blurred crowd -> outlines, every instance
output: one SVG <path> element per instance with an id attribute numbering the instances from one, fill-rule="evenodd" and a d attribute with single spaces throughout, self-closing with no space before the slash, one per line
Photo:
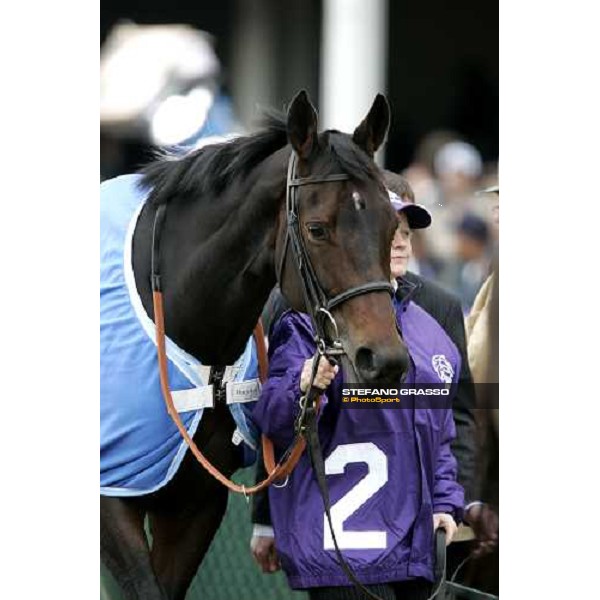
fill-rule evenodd
<path id="1" fill-rule="evenodd" d="M 489 274 L 492 257 L 498 242 L 498 194 L 487 194 L 482 191 L 498 188 L 497 164 L 484 164 L 477 148 L 463 139 L 458 134 L 448 131 L 433 131 L 418 144 L 413 162 L 403 173 L 410 183 L 415 193 L 416 202 L 425 205 L 432 214 L 432 226 L 415 234 L 413 241 L 414 258 L 410 270 L 437 282 L 460 298 L 464 314 L 469 314 L 478 291 Z"/>
<path id="2" fill-rule="evenodd" d="M 232 102 L 222 83 L 221 69 L 210 34 L 182 25 L 143 26 L 128 22 L 115 26 L 102 47 L 101 74 L 101 180 L 137 169 L 151 157 L 151 148 L 157 146 L 193 147 L 213 137 L 244 132 L 234 114 Z M 429 133 L 417 144 L 412 164 L 402 173 L 413 187 L 416 202 L 424 205 L 432 213 L 433 223 L 430 228 L 415 235 L 413 242 L 414 257 L 409 270 L 438 283 L 459 296 L 465 316 L 469 314 L 478 290 L 489 274 L 491 260 L 498 237 L 494 209 L 498 199 L 497 194 L 480 194 L 481 190 L 498 185 L 497 165 L 483 162 L 479 150 L 456 132 L 440 130 Z"/>

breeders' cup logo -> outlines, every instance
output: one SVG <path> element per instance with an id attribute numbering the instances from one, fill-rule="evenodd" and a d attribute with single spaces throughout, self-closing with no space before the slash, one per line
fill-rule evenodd
<path id="1" fill-rule="evenodd" d="M 431 361 L 433 368 L 441 381 L 447 384 L 451 384 L 453 380 L 454 375 L 454 371 L 452 366 L 445 356 L 440 354 L 441 355 L 433 355 Z"/>

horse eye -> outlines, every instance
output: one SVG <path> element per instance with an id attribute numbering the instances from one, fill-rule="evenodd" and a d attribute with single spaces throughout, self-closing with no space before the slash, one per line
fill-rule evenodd
<path id="1" fill-rule="evenodd" d="M 322 241 L 328 239 L 328 232 L 325 226 L 317 223 L 307 223 L 306 227 L 311 238 L 316 241 Z"/>

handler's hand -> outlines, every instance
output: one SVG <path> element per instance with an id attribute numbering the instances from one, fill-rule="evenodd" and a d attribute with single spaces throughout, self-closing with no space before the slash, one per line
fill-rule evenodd
<path id="1" fill-rule="evenodd" d="M 476 548 L 473 554 L 477 557 L 484 556 L 493 551 L 498 544 L 499 536 L 499 521 L 497 513 L 487 504 L 476 504 L 468 509 L 470 510 L 465 514 L 464 520 L 470 525 L 474 532 L 477 540 Z"/>
<path id="2" fill-rule="evenodd" d="M 453 518 L 450 514 L 444 513 L 435 513 L 433 516 L 433 527 L 435 532 L 440 527 L 445 530 L 446 534 L 446 546 L 450 544 L 457 530 L 457 525 Z"/>
<path id="3" fill-rule="evenodd" d="M 313 385 L 318 388 L 324 390 L 328 387 L 340 369 L 338 365 L 332 366 L 324 356 L 319 356 L 319 364 Z M 300 380 L 300 389 L 302 393 L 306 393 L 310 382 L 314 357 L 305 361 Z"/>
<path id="4" fill-rule="evenodd" d="M 277 571 L 281 568 L 279 560 L 276 553 L 274 539 L 273 537 L 261 536 L 252 536 L 250 546 L 252 554 L 256 562 L 261 568 L 263 573 L 273 573 Z"/>

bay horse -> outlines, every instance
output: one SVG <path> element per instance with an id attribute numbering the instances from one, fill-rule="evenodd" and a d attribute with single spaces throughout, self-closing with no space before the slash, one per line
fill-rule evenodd
<path id="1" fill-rule="evenodd" d="M 163 156 L 143 169 L 139 183 L 148 191 L 133 230 L 131 262 L 135 285 L 146 315 L 152 320 L 151 264 L 154 216 L 161 205 L 168 205 L 161 237 L 161 271 L 167 336 L 186 352 L 206 365 L 231 365 L 243 351 L 278 276 L 281 289 L 293 309 L 306 311 L 297 272 L 286 246 L 286 177 L 289 158 L 294 151 L 298 176 L 321 178 L 333 175 L 335 180 L 304 186 L 299 190 L 300 232 L 320 284 L 330 297 L 356 286 L 375 281 L 390 281 L 390 245 L 397 221 L 373 155 L 386 136 L 390 118 L 388 101 L 380 94 L 352 135 L 333 130 L 317 133 L 317 114 L 304 90 L 291 101 L 286 118 L 271 114 L 257 133 L 196 150 L 178 157 Z M 183 599 L 222 520 L 227 504 L 227 489 L 210 476 L 187 451 L 175 475 L 166 484 L 151 493 L 121 497 L 101 493 L 101 559 L 128 598 L 148 600 Z M 398 333 L 389 293 L 373 291 L 351 298 L 332 309 L 347 356 L 359 380 L 369 382 L 383 379 L 397 381 L 408 366 L 408 353 Z M 240 449 L 231 442 L 235 424 L 225 404 L 217 402 L 211 410 L 205 410 L 193 438 L 206 457 L 229 478 L 241 465 Z M 152 537 L 151 546 L 143 528 L 147 517 Z"/>

